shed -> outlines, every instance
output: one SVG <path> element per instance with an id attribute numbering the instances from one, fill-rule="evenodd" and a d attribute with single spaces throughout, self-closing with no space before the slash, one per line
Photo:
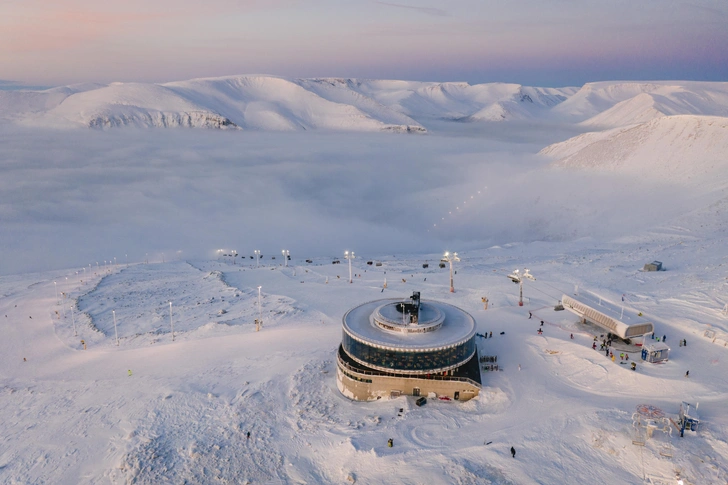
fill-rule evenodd
<path id="1" fill-rule="evenodd" d="M 641 356 L 643 360 L 652 363 L 659 363 L 668 361 L 670 348 L 663 342 L 653 342 L 651 343 L 647 343 L 643 345 Z"/>
<path id="2" fill-rule="evenodd" d="M 643 270 L 644 271 L 663 271 L 662 262 L 658 261 L 653 261 L 653 262 L 645 264 Z"/>

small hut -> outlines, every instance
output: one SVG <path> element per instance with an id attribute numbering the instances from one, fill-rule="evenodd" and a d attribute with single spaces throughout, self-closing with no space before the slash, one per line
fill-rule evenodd
<path id="1" fill-rule="evenodd" d="M 663 342 L 653 342 L 651 343 L 647 343 L 643 345 L 641 356 L 644 361 L 652 363 L 668 362 L 670 348 Z"/>
<path id="2" fill-rule="evenodd" d="M 662 271 L 663 269 L 662 262 L 658 261 L 653 261 L 653 262 L 645 264 L 643 270 L 644 271 Z"/>

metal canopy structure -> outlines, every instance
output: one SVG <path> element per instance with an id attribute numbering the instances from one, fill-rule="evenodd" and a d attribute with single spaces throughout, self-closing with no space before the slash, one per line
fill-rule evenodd
<path id="1" fill-rule="evenodd" d="M 588 293 L 570 296 L 563 294 L 562 301 L 564 308 L 574 313 L 583 319 L 599 326 L 623 339 L 632 338 L 654 333 L 654 325 L 645 318 L 636 310 L 619 306 L 596 295 Z"/>

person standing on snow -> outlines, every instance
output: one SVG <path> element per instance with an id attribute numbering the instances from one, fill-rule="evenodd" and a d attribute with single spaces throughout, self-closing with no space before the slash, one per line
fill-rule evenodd
<path id="1" fill-rule="evenodd" d="M 513 447 L 511 447 L 510 450 L 511 453 L 513 458 L 515 458 L 516 452 L 515 448 Z"/>

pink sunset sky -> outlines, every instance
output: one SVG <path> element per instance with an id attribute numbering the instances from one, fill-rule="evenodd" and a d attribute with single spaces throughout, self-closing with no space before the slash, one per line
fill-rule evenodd
<path id="1" fill-rule="evenodd" d="M 610 1 L 574 0 L 406 0 L 384 1 L 362 0 L 138 0 L 115 1 L 65 0 L 6 0 L 0 3 L 0 80 L 39 85 L 56 85 L 80 82 L 143 81 L 160 82 L 198 77 L 260 73 L 297 77 L 323 76 L 478 82 L 502 81 L 545 86 L 580 85 L 587 81 L 633 79 L 670 79 L 728 81 L 728 3 L 724 0 L 675 1 L 671 0 Z"/>

